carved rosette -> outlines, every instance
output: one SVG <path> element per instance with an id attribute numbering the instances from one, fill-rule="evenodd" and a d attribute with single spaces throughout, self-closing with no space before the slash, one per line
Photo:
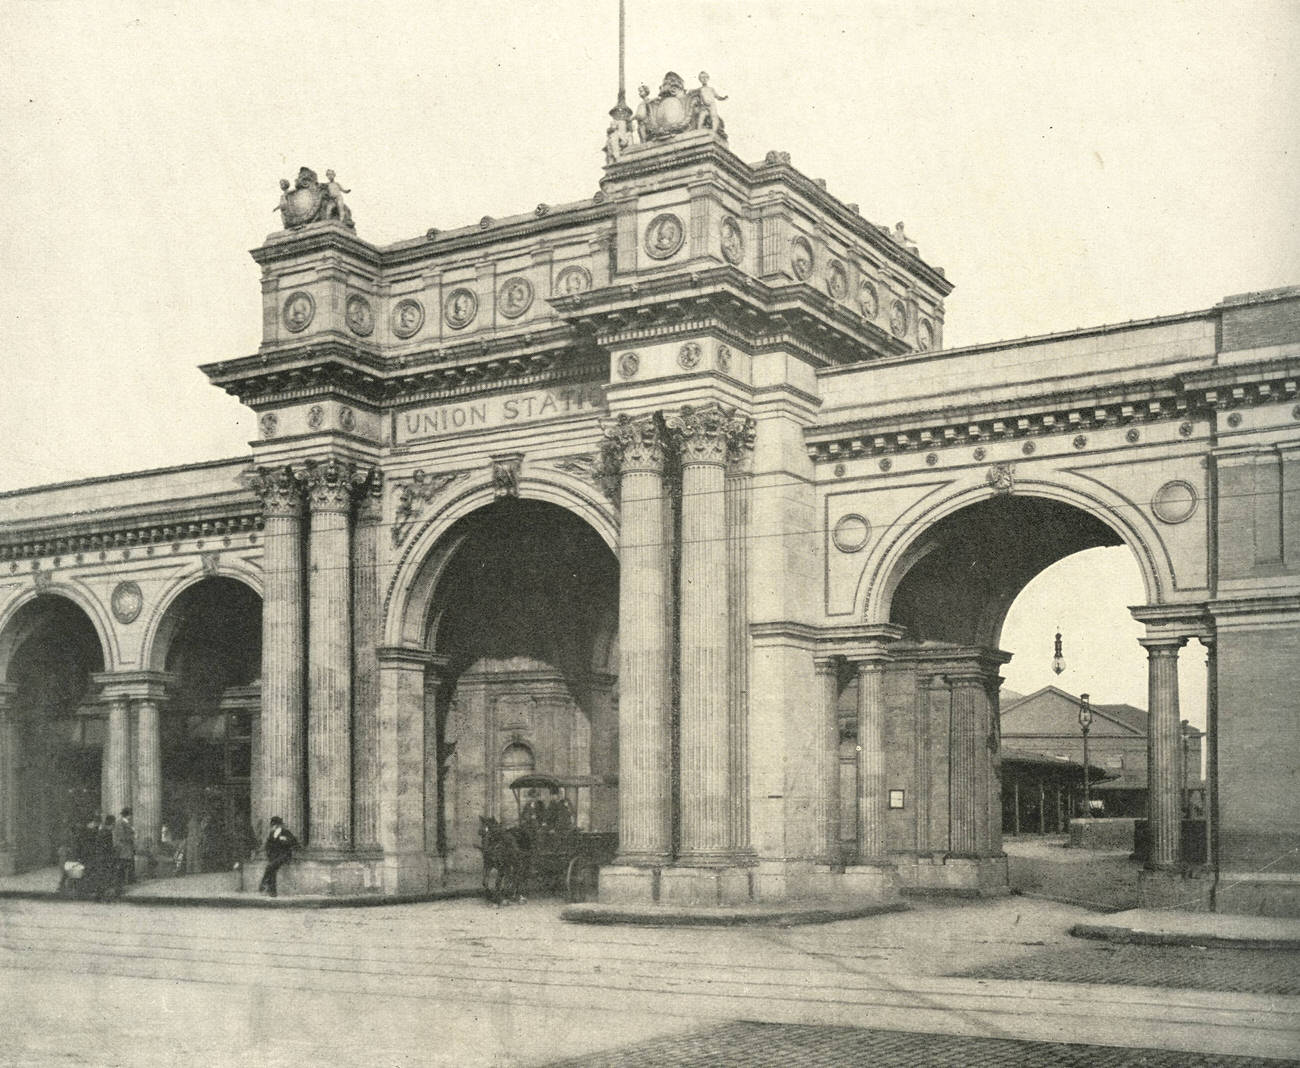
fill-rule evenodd
<path id="1" fill-rule="evenodd" d="M 620 414 L 616 419 L 603 424 L 605 443 L 603 451 L 607 466 L 619 472 L 637 471 L 662 473 L 664 468 L 665 444 L 661 423 L 654 414 L 635 416 Z"/>
<path id="2" fill-rule="evenodd" d="M 302 507 L 301 485 L 294 471 L 287 466 L 272 468 L 258 467 L 244 476 L 241 481 L 261 499 L 265 514 L 268 518 L 283 517 L 297 517 L 301 515 Z"/>
<path id="3" fill-rule="evenodd" d="M 330 458 L 322 461 L 310 461 L 302 467 L 301 478 L 306 488 L 313 512 L 350 512 L 354 493 L 369 478 L 369 471 L 350 461 Z"/>
<path id="4" fill-rule="evenodd" d="M 746 455 L 752 449 L 756 427 L 752 419 L 715 402 L 697 407 L 686 405 L 677 412 L 666 414 L 665 422 L 679 449 L 682 465 L 711 464 L 723 466 Z"/>

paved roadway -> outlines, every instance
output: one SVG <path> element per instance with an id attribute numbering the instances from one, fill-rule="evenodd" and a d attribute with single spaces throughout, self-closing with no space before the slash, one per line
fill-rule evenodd
<path id="1" fill-rule="evenodd" d="M 953 976 L 1081 950 L 1065 931 L 1088 914 L 1073 906 L 1016 898 L 959 906 L 927 905 L 908 913 L 794 929 L 601 928 L 564 925 L 550 901 L 494 910 L 475 900 L 351 910 L 293 912 L 0 901 L 0 1063 L 19 1065 L 203 1066 L 208 1065 L 531 1065 L 668 1042 L 679 1050 L 740 1020 L 794 1026 L 765 1033 L 817 1045 L 815 1026 L 1116 1046 L 1197 1052 L 1225 1062 L 1229 1054 L 1282 1058 L 1300 1052 L 1300 996 Z M 828 1051 L 835 1042 L 860 1041 L 867 1031 L 823 1031 Z M 732 1064 L 769 1063 L 744 1054 L 736 1037 Z M 885 1063 L 942 1063 L 936 1057 Z M 778 1048 L 774 1036 L 753 1047 Z M 693 1063 L 659 1057 L 646 1063 Z"/>

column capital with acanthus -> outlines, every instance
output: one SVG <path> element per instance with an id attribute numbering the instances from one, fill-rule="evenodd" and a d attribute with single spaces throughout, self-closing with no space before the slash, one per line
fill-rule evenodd
<path id="1" fill-rule="evenodd" d="M 699 406 L 685 405 L 678 411 L 667 413 L 663 419 L 680 451 L 682 465 L 701 464 L 724 466 L 752 448 L 755 436 L 755 423 L 753 419 L 716 402 L 710 402 Z"/>
<path id="2" fill-rule="evenodd" d="M 256 467 L 242 476 L 241 481 L 257 495 L 262 502 L 265 513 L 268 517 L 300 517 L 302 509 L 302 497 L 300 481 L 291 467 L 286 465 L 274 467 Z"/>
<path id="3" fill-rule="evenodd" d="M 370 474 L 370 469 L 351 461 L 331 457 L 323 460 L 308 461 L 296 472 L 304 485 L 313 513 L 328 512 L 350 512 L 355 494 L 358 488 L 365 484 Z"/>
<path id="4" fill-rule="evenodd" d="M 635 416 L 624 413 L 602 424 L 606 452 L 611 453 L 615 466 L 624 473 L 637 471 L 644 472 L 663 473 L 666 443 L 662 422 L 657 413 L 651 413 Z"/>

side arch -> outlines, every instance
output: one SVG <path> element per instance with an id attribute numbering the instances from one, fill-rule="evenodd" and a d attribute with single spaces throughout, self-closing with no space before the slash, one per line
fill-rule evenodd
<path id="1" fill-rule="evenodd" d="M 164 672 L 166 654 L 179 621 L 170 610 L 181 595 L 191 588 L 208 579 L 223 578 L 236 581 L 246 586 L 262 600 L 264 593 L 261 571 L 241 561 L 228 563 L 223 561 L 214 572 L 197 566 L 174 578 L 157 599 L 149 616 L 141 648 L 140 663 L 150 670 Z"/>
<path id="2" fill-rule="evenodd" d="M 889 534 L 876 546 L 861 575 L 855 595 L 855 617 L 872 624 L 888 623 L 895 593 L 901 580 L 933 546 L 926 546 L 926 535 L 938 522 L 970 506 L 995 498 L 999 492 L 984 482 L 952 487 L 944 497 L 925 497 L 898 517 L 889 528 Z M 1171 559 L 1160 537 L 1133 502 L 1092 482 L 1083 487 L 1032 479 L 1018 479 L 1012 496 L 1041 498 L 1074 507 L 1109 528 L 1129 548 L 1141 574 L 1148 604 L 1161 604 L 1174 587 Z"/>
<path id="3" fill-rule="evenodd" d="M 7 680 L 13 654 L 24 636 L 24 631 L 11 625 L 23 607 L 40 597 L 47 596 L 59 597 L 72 603 L 87 616 L 98 637 L 105 671 L 115 671 L 121 661 L 117 638 L 108 614 L 101 603 L 89 593 L 68 583 L 54 582 L 41 590 L 31 588 L 21 592 L 0 613 L 0 681 Z"/>
<path id="4" fill-rule="evenodd" d="M 453 497 L 412 535 L 398 561 L 387 589 L 383 606 L 384 630 L 383 645 L 426 648 L 429 613 L 438 580 L 463 539 L 445 537 L 458 521 L 493 503 L 498 497 L 490 480 L 482 480 Z M 588 524 L 617 557 L 618 525 L 613 508 L 599 500 L 589 487 L 557 474 L 554 478 L 520 477 L 518 497 L 553 504 L 573 514 Z"/>

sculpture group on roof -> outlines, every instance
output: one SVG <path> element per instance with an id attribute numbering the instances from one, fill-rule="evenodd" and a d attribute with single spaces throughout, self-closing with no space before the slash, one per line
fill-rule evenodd
<path id="1" fill-rule="evenodd" d="M 710 129 L 717 135 L 725 138 L 725 125 L 718 112 L 717 103 L 727 99 L 709 84 L 709 73 L 701 71 L 699 75 L 700 87 L 688 91 L 680 74 L 670 71 L 664 76 L 658 95 L 652 98 L 649 87 L 643 83 L 639 88 L 640 102 L 634 114 L 625 104 L 620 93 L 620 102 L 610 113 L 613 121 L 608 128 L 605 148 L 607 165 L 620 159 L 625 149 L 633 144 L 661 141 L 689 130 Z"/>
<path id="2" fill-rule="evenodd" d="M 281 212 L 284 229 L 295 229 L 320 221 L 336 221 L 351 229 L 355 229 L 350 210 L 343 200 L 343 194 L 350 194 L 337 182 L 334 170 L 326 170 L 326 182 L 321 183 L 312 169 L 301 166 L 293 186 L 286 178 L 280 181 L 281 199 L 275 210 Z"/>

